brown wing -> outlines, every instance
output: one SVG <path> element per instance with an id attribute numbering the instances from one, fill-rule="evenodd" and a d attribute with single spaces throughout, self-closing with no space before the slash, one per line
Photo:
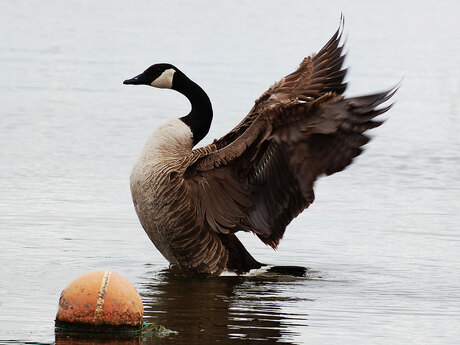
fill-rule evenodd
<path id="1" fill-rule="evenodd" d="M 374 117 L 387 111 L 391 106 L 376 108 L 395 94 L 396 88 L 388 91 L 368 96 L 347 99 L 333 94 L 327 94 L 314 102 L 306 103 L 298 103 L 276 107 L 260 115 L 248 129 L 233 143 L 226 147 L 199 158 L 189 168 L 187 172 L 188 185 L 198 201 L 198 212 L 202 218 L 215 232 L 226 233 L 242 230 L 255 232 L 263 242 L 275 248 L 284 234 L 285 228 L 294 218 L 314 201 L 313 183 L 321 174 L 329 175 L 342 170 L 352 162 L 362 151 L 361 147 L 369 141 L 369 137 L 364 134 L 368 130 L 378 126 L 383 122 L 373 121 Z M 252 134 L 257 139 L 249 140 Z"/>
<path id="2" fill-rule="evenodd" d="M 372 118 L 387 111 L 390 107 L 376 108 L 394 94 L 395 89 L 373 95 L 346 99 L 341 94 L 346 86 L 342 83 L 345 72 L 341 67 L 343 60 L 341 53 L 342 47 L 338 47 L 340 29 L 319 53 L 304 60 L 298 70 L 274 85 L 258 100 L 248 116 L 230 134 L 211 144 L 206 152 L 198 150 L 194 151 L 195 157 L 186 174 L 188 188 L 197 198 L 197 212 L 210 228 L 219 233 L 231 233 L 241 230 L 255 232 L 263 242 L 276 248 L 288 223 L 314 201 L 313 183 L 322 174 L 328 175 L 342 170 L 352 162 L 353 158 L 362 152 L 361 146 L 370 141 L 364 132 L 381 124 Z"/>
<path id="3" fill-rule="evenodd" d="M 347 83 L 343 83 L 347 70 L 342 68 L 345 57 L 343 50 L 343 45 L 340 44 L 342 38 L 344 22 L 343 16 L 341 16 L 339 28 L 322 49 L 317 53 L 304 59 L 295 71 L 274 84 L 256 101 L 254 106 L 246 117 L 231 131 L 221 138 L 213 142 L 219 150 L 228 145 L 245 132 L 251 125 L 260 113 L 268 107 L 282 103 L 284 104 L 300 100 L 305 101 L 311 101 L 320 97 L 329 92 L 333 92 L 337 94 L 341 94 L 345 91 Z"/>

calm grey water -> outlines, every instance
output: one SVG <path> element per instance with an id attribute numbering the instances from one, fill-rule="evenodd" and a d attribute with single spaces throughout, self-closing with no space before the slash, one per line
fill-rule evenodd
<path id="1" fill-rule="evenodd" d="M 129 279 L 140 291 L 146 310 L 146 321 L 162 323 L 180 334 L 160 342 L 166 344 L 256 343 L 317 344 L 460 344 L 460 220 L 459 211 L 460 189 L 460 32 L 457 21 L 460 5 L 454 1 L 317 2 L 297 1 L 32 1 L 0 1 L 0 343 L 32 342 L 69 344 L 86 343 L 82 340 L 54 337 L 54 320 L 60 291 L 79 274 L 96 269 L 114 270 Z M 256 258 L 265 263 L 307 266 L 311 271 L 307 279 L 259 276 L 200 279 L 172 271 L 144 234 L 131 204 L 128 180 L 131 168 L 148 134 L 162 121 L 188 113 L 188 103 L 180 94 L 146 87 L 123 87 L 122 81 L 139 73 L 154 62 L 173 62 L 208 92 L 215 108 L 215 121 L 205 144 L 229 131 L 248 111 L 257 97 L 272 83 L 293 70 L 304 56 L 320 49 L 337 28 L 341 10 L 346 14 L 350 96 L 390 88 L 404 76 L 395 107 L 388 113 L 386 124 L 372 132 L 375 138 L 354 165 L 342 173 L 318 181 L 316 202 L 292 223 L 276 253 L 249 234 L 239 236 Z M 126 343 L 159 343 L 154 339 L 140 339 Z"/>

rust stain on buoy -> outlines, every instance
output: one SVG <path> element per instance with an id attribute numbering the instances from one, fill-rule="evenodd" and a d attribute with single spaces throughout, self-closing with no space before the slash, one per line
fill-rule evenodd
<path id="1" fill-rule="evenodd" d="M 125 328 L 140 328 L 142 325 L 143 311 L 143 307 L 141 299 L 135 287 L 126 279 L 117 273 L 109 271 L 94 271 L 82 275 L 71 282 L 64 290 L 61 294 L 59 302 L 59 307 L 56 318 L 56 325 L 68 327 L 87 328 L 116 329 L 120 327 Z"/>

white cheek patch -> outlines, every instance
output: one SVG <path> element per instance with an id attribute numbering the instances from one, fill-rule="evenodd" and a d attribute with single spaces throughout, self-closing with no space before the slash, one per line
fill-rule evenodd
<path id="1" fill-rule="evenodd" d="M 175 70 L 171 68 L 166 70 L 150 84 L 153 86 L 159 88 L 172 88 L 172 83 Z"/>

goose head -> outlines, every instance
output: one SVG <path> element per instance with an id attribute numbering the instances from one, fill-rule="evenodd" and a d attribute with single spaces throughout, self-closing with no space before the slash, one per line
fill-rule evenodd
<path id="1" fill-rule="evenodd" d="M 208 96 L 201 87 L 192 81 L 183 73 L 173 65 L 165 63 L 159 63 L 151 66 L 142 73 L 130 79 L 124 81 L 123 84 L 140 85 L 147 85 L 159 88 L 163 88 L 172 89 L 182 94 L 187 97 L 191 104 L 192 108 L 189 114 L 178 118 L 182 121 L 189 127 L 193 135 L 193 144 L 196 145 L 208 132 L 212 121 L 213 115 L 212 106 Z"/>
<path id="2" fill-rule="evenodd" d="M 130 84 L 135 85 L 147 85 L 159 88 L 165 88 L 172 89 L 173 85 L 174 77 L 178 70 L 175 66 L 165 63 L 158 63 L 160 64 L 155 64 L 146 69 L 144 72 L 130 79 L 124 81 L 123 84 L 128 85 Z"/>

